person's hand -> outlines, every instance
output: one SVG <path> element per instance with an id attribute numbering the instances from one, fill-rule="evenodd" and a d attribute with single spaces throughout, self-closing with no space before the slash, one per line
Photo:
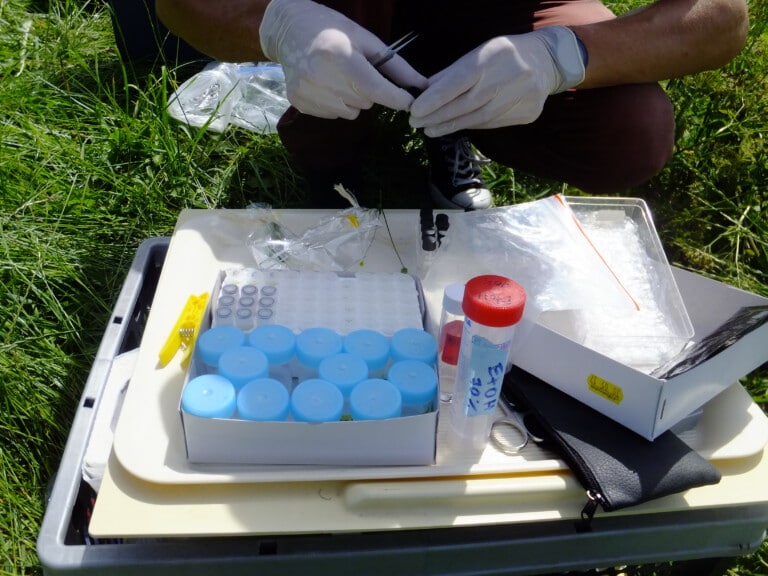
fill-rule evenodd
<path id="1" fill-rule="evenodd" d="M 430 78 L 428 87 L 414 102 L 411 108 L 410 124 L 416 128 L 424 128 L 426 136 L 437 137 L 463 129 L 483 129 L 530 123 L 540 115 L 546 98 L 551 94 L 564 91 L 581 83 L 585 73 L 585 63 L 577 38 L 570 29 L 558 26 L 545 28 L 521 35 L 500 36 L 489 40 Z"/>
<path id="2" fill-rule="evenodd" d="M 291 104 L 303 113 L 329 119 L 336 118 L 355 119 L 362 109 L 367 109 L 376 103 L 395 110 L 408 110 L 414 98 L 402 87 L 426 87 L 427 79 L 415 70 L 401 57 L 396 55 L 378 70 L 368 61 L 387 47 L 379 38 L 342 14 L 310 0 L 272 0 L 267 6 L 260 28 L 260 41 L 264 53 L 268 58 L 281 64 L 285 73 L 287 97 Z"/>

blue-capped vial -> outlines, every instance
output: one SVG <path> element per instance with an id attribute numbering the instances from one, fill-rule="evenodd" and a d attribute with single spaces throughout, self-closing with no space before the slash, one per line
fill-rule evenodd
<path id="1" fill-rule="evenodd" d="M 431 365 L 436 363 L 437 357 L 437 343 L 434 337 L 428 332 L 414 328 L 401 329 L 394 333 L 391 339 L 391 351 L 392 361 L 397 362 L 403 360 L 414 360 L 426 363 Z"/>
<path id="2" fill-rule="evenodd" d="M 248 336 L 249 345 L 265 353 L 269 362 L 269 373 L 271 377 L 280 381 L 290 390 L 292 386 L 292 374 L 289 364 L 295 355 L 296 343 L 296 336 L 290 328 L 277 324 L 267 324 L 258 326 L 252 330 Z"/>
<path id="3" fill-rule="evenodd" d="M 241 388 L 248 382 L 255 379 L 267 377 L 268 373 L 268 361 L 266 355 L 259 350 L 250 346 L 244 345 L 235 348 L 231 348 L 222 353 L 217 364 L 219 374 L 224 377 L 230 380 L 237 389 Z"/>
<path id="4" fill-rule="evenodd" d="M 296 336 L 292 330 L 285 326 L 277 324 L 258 326 L 249 334 L 248 339 L 250 345 L 260 350 L 266 354 L 269 360 L 270 364 L 283 364 L 288 362 L 293 358 L 296 347 Z"/>
<path id="5" fill-rule="evenodd" d="M 203 332 L 198 338 L 196 344 L 196 350 L 199 357 L 205 365 L 206 371 L 215 372 L 217 369 L 217 364 L 222 353 L 229 349 L 244 345 L 246 341 L 246 336 L 244 332 L 236 326 L 228 325 L 215 326 Z"/>
<path id="6" fill-rule="evenodd" d="M 184 413 L 203 418 L 229 418 L 234 415 L 236 407 L 236 391 L 233 385 L 228 379 L 216 374 L 204 374 L 190 380 L 186 384 L 182 392 L 181 407 Z"/>
<path id="7" fill-rule="evenodd" d="M 299 383 L 291 395 L 291 413 L 295 421 L 316 423 L 339 421 L 342 417 L 344 401 L 341 391 L 333 383 L 317 378 L 312 378 Z"/>
<path id="8" fill-rule="evenodd" d="M 260 378 L 248 382 L 237 392 L 237 409 L 239 417 L 244 420 L 263 421 L 285 421 L 288 417 L 290 406 L 290 394 L 282 382 L 271 378 Z"/>
<path id="9" fill-rule="evenodd" d="M 438 387 L 438 380 L 437 373 L 431 365 L 415 360 L 404 360 L 395 363 L 390 367 L 387 379 L 395 385 L 401 393 L 403 406 L 401 415 L 408 416 L 422 414 L 433 411 Z"/>
<path id="10" fill-rule="evenodd" d="M 360 329 L 351 332 L 344 337 L 344 351 L 359 355 L 364 359 L 368 366 L 370 376 L 385 376 L 384 370 L 388 363 L 390 351 L 390 343 L 389 338 L 380 332 L 369 329 Z"/>
<path id="11" fill-rule="evenodd" d="M 378 420 L 394 418 L 401 416 L 402 410 L 402 396 L 396 386 L 387 380 L 381 379 L 366 379 L 355 386 L 350 395 L 349 403 L 352 420 Z"/>
<path id="12" fill-rule="evenodd" d="M 336 331 L 323 327 L 315 327 L 301 331 L 296 338 L 296 358 L 299 365 L 297 372 L 299 380 L 317 377 L 317 371 L 321 361 L 325 358 L 341 352 L 343 347 L 343 339 Z"/>
<path id="13" fill-rule="evenodd" d="M 349 397 L 350 394 L 355 385 L 368 378 L 368 366 L 362 357 L 356 354 L 342 352 L 323 359 L 320 363 L 318 369 L 319 378 L 329 381 L 337 386 L 345 397 Z"/>

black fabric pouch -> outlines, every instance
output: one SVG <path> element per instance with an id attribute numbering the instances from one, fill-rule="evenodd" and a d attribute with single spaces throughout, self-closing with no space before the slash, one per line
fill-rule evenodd
<path id="1" fill-rule="evenodd" d="M 718 483 L 720 479 L 719 471 L 670 431 L 651 442 L 604 415 L 517 367 L 513 368 L 505 377 L 502 393 L 506 400 L 527 414 L 526 424 L 533 433 L 542 437 L 550 448 L 566 462 L 586 490 L 589 499 L 582 512 L 582 520 L 577 526 L 580 530 L 589 530 L 598 504 L 606 513 L 699 486 Z"/>

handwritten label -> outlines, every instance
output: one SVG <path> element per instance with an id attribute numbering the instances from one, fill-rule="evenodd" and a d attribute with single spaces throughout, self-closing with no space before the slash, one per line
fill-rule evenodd
<path id="1" fill-rule="evenodd" d="M 623 401 L 623 392 L 620 387 L 604 379 L 599 377 L 594 374 L 590 374 L 587 379 L 587 382 L 589 390 L 598 395 L 618 405 Z"/>
<path id="2" fill-rule="evenodd" d="M 463 376 L 466 386 L 463 410 L 466 415 L 470 417 L 494 414 L 497 405 L 503 381 L 511 340 L 496 345 L 481 336 L 474 336 L 469 350 L 470 356 L 468 364 L 469 372 Z"/>

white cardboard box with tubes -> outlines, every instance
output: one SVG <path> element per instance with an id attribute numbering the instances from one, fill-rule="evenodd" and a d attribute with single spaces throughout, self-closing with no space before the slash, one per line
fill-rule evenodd
<path id="1" fill-rule="evenodd" d="M 193 463 L 205 464 L 398 465 L 432 464 L 435 460 L 438 402 L 436 393 L 431 410 L 423 414 L 378 420 L 348 420 L 315 423 L 294 421 L 257 421 L 235 418 L 210 418 L 189 414 L 179 406 L 188 460 Z M 296 333 L 318 326 L 328 327 L 342 335 L 361 329 L 373 329 L 389 337 L 401 329 L 423 329 L 424 304 L 418 280 L 414 276 L 386 273 L 347 273 L 279 270 L 264 271 L 252 270 L 229 271 L 230 284 L 234 277 L 249 286 L 268 287 L 268 305 L 260 308 L 257 301 L 253 320 L 241 320 L 241 328 L 247 332 L 261 321 L 286 326 Z M 209 327 L 219 308 L 217 304 L 227 273 L 223 271 L 213 287 L 211 301 L 201 333 Z M 194 354 L 186 383 L 205 371 L 198 354 Z"/>

